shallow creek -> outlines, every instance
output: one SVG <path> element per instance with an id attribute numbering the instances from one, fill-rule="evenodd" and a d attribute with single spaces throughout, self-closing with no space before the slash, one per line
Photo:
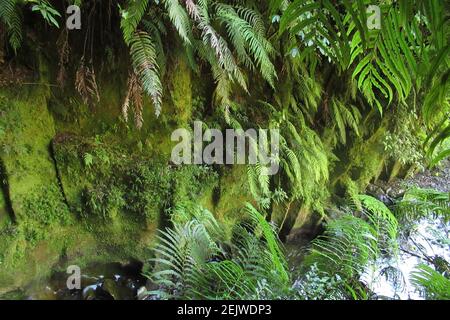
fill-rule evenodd
<path id="1" fill-rule="evenodd" d="M 59 272 L 54 272 L 50 278 L 45 280 L 37 281 L 24 288 L 19 289 L 2 296 L 0 299 L 16 299 L 39 300 L 132 300 L 136 299 L 139 293 L 142 292 L 146 282 L 146 278 L 141 275 L 142 264 L 138 262 L 124 265 L 119 263 L 96 264 L 88 266 L 82 269 L 81 282 L 81 290 L 69 290 L 66 283 L 69 275 L 63 271 Z"/>

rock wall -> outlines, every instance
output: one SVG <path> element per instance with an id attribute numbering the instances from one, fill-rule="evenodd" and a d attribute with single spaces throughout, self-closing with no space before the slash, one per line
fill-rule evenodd
<path id="1" fill-rule="evenodd" d="M 157 119 L 149 100 L 144 105 L 144 125 L 139 131 L 130 123 L 123 120 L 120 107 L 123 101 L 126 87 L 127 69 L 110 71 L 99 72 L 100 102 L 92 106 L 86 105 L 70 85 L 60 88 L 50 85 L 47 67 L 54 68 L 48 61 L 40 61 L 39 80 L 32 85 L 0 87 L 0 155 L 2 186 L 0 197 L 0 293 L 16 288 L 38 277 L 46 277 L 52 269 L 64 269 L 70 264 L 86 265 L 92 262 L 126 261 L 132 259 L 149 259 L 156 229 L 169 225 L 171 217 L 181 212 L 187 203 L 201 205 L 211 211 L 228 226 L 230 233 L 234 225 L 242 219 L 244 203 L 254 201 L 249 190 L 246 166 L 239 165 L 231 167 L 174 166 L 170 162 L 170 154 L 174 143 L 169 140 L 172 131 L 181 126 L 189 126 L 192 120 L 203 119 L 211 115 L 196 114 L 196 110 L 208 110 L 211 98 L 207 82 L 191 72 L 184 55 L 166 70 L 162 116 Z M 358 138 L 338 150 L 328 183 L 322 187 L 330 193 L 330 203 L 340 197 L 356 195 L 380 175 L 393 176 L 386 171 L 387 165 L 382 144 L 383 135 L 388 125 L 387 121 L 368 139 Z M 282 226 L 281 235 L 283 240 L 309 239 L 319 232 L 323 216 L 311 206 L 298 201 L 273 205 L 270 211 L 272 221 Z"/>
<path id="2" fill-rule="evenodd" d="M 144 260 L 150 257 L 150 249 L 157 229 L 168 225 L 170 215 L 176 214 L 175 209 L 188 202 L 200 204 L 215 212 L 231 226 L 239 219 L 241 203 L 251 199 L 245 185 L 245 167 L 220 170 L 220 175 L 212 169 L 200 166 L 175 167 L 170 164 L 170 154 L 173 144 L 170 140 L 171 131 L 180 126 L 186 126 L 192 117 L 192 95 L 191 74 L 185 60 L 180 59 L 170 70 L 163 115 L 158 119 L 154 116 L 152 107 L 147 100 L 144 110 L 145 124 L 139 131 L 130 123 L 125 123 L 121 117 L 120 106 L 124 97 L 126 76 L 113 78 L 109 75 L 99 75 L 100 102 L 93 107 L 84 104 L 72 88 L 61 89 L 48 85 L 47 72 L 41 71 L 38 81 L 30 86 L 10 86 L 0 88 L 0 151 L 2 186 L 0 197 L 0 294 L 24 285 L 33 280 L 47 277 L 53 268 L 64 270 L 70 264 L 86 265 L 95 262 L 128 261 L 132 259 Z M 49 63 L 41 61 L 41 70 Z"/>

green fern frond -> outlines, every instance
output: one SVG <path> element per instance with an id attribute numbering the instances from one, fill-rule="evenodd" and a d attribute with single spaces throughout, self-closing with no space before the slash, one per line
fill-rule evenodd
<path id="1" fill-rule="evenodd" d="M 184 42 L 189 45 L 191 44 L 192 35 L 191 34 L 191 24 L 187 13 L 179 2 L 178 0 L 162 0 L 163 3 L 168 13 L 170 19 L 178 33 Z"/>
<path id="2" fill-rule="evenodd" d="M 135 72 L 139 77 L 143 90 L 151 97 L 155 110 L 156 115 L 159 116 L 162 104 L 162 86 L 160 78 L 159 69 L 157 62 L 157 53 L 152 38 L 148 33 L 141 31 L 136 31 L 130 40 L 130 53 L 132 60 L 132 64 Z"/>
<path id="3" fill-rule="evenodd" d="M 229 244 L 231 250 L 228 254 L 221 249 L 220 234 L 224 232 L 224 228 L 219 226 L 211 214 L 197 216 L 184 223 L 174 223 L 174 227 L 161 232 L 155 249 L 156 257 L 152 260 L 156 265 L 154 270 L 147 276 L 161 288 L 150 292 L 164 299 L 172 298 L 193 299 L 256 299 L 269 298 L 289 290 L 290 280 L 287 271 L 287 264 L 279 241 L 273 228 L 257 210 L 247 203 L 246 208 L 250 221 L 245 225 L 236 227 L 234 242 Z M 263 294 L 261 287 L 265 289 Z"/>
<path id="4" fill-rule="evenodd" d="M 435 190 L 427 189 L 414 188 L 407 191 L 404 195 L 402 200 L 397 202 L 394 208 L 395 213 L 401 221 L 405 223 L 409 221 L 417 221 L 422 218 L 433 217 L 442 217 L 446 221 L 450 221 L 450 193 L 440 192 Z"/>
<path id="5" fill-rule="evenodd" d="M 0 22 L 3 22 L 6 26 L 9 38 L 9 42 L 14 51 L 16 51 L 20 48 L 22 41 L 22 20 L 20 12 L 18 7 L 20 3 L 16 0 L 3 0 L 2 5 L 0 9 Z"/>
<path id="6" fill-rule="evenodd" d="M 121 27 L 123 34 L 124 39 L 126 44 L 130 45 L 134 34 L 136 31 L 139 24 L 142 20 L 148 8 L 149 0 L 129 0 L 127 3 L 127 8 L 121 11 Z"/>
<path id="7" fill-rule="evenodd" d="M 276 71 L 269 57 L 274 53 L 274 51 L 269 41 L 259 34 L 255 30 L 249 22 L 239 16 L 239 14 L 231 6 L 225 5 L 217 5 L 217 15 L 219 20 L 224 24 L 231 39 L 234 39 L 236 45 L 243 45 L 238 41 L 241 39 L 245 40 L 246 50 L 253 56 L 260 71 L 265 80 L 274 88 L 274 81 L 277 77 Z"/>
<path id="8" fill-rule="evenodd" d="M 419 290 L 423 291 L 427 299 L 436 300 L 450 300 L 450 279 L 447 278 L 427 265 L 421 264 L 416 267 L 416 269 L 411 273 L 410 277 L 411 281 Z"/>

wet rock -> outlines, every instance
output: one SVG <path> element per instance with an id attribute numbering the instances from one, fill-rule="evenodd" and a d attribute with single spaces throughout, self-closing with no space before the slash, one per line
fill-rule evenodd
<path id="1" fill-rule="evenodd" d="M 82 296 L 84 300 L 95 300 L 97 295 L 96 296 L 96 291 L 98 286 L 94 284 L 95 285 L 92 285 L 88 286 L 83 289 Z"/>
<path id="2" fill-rule="evenodd" d="M 114 300 L 121 300 L 121 296 L 119 288 L 117 284 L 114 280 L 110 279 L 106 279 L 103 283 L 102 288 L 103 290 L 112 296 Z"/>
<path id="3" fill-rule="evenodd" d="M 143 286 L 139 288 L 137 292 L 137 299 L 140 300 L 144 300 L 148 297 L 147 288 L 144 286 Z"/>
<path id="4" fill-rule="evenodd" d="M 386 194 L 391 198 L 396 199 L 402 198 L 406 190 L 405 189 L 401 187 L 396 186 L 391 188 L 391 187 L 386 190 Z"/>
<path id="5" fill-rule="evenodd" d="M 102 290 L 106 293 L 110 295 L 114 300 L 130 300 L 135 299 L 135 293 L 136 291 L 131 289 L 125 285 L 120 281 L 115 281 L 111 279 L 105 279 L 102 285 Z"/>

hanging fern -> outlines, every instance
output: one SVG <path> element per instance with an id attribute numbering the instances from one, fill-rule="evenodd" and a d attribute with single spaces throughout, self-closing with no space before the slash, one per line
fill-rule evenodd
<path id="1" fill-rule="evenodd" d="M 274 86 L 274 81 L 277 77 L 275 69 L 270 59 L 270 55 L 274 52 L 271 44 L 261 33 L 261 26 L 256 25 L 256 32 L 253 26 L 247 21 L 239 16 L 238 12 L 232 7 L 227 5 L 218 5 L 217 12 L 218 19 L 227 26 L 227 31 L 234 44 L 240 48 L 244 45 L 246 50 L 253 56 L 262 75 L 273 88 Z M 240 49 L 242 57 L 246 60 L 245 55 Z M 249 17 L 247 11 L 247 19 Z M 250 20 L 254 22 L 251 18 Z"/>
<path id="2" fill-rule="evenodd" d="M 21 45 L 22 41 L 22 21 L 20 12 L 18 6 L 18 0 L 3 0 L 2 5 L 0 9 L 0 22 L 4 23 L 7 28 L 9 38 L 9 42 L 14 51 L 17 51 Z"/>
<path id="3" fill-rule="evenodd" d="M 406 4 L 407 1 L 400 1 L 382 6 L 383 14 L 381 21 L 382 30 L 368 30 L 366 23 L 367 19 L 366 8 L 369 2 L 364 0 L 352 1 L 344 1 L 340 5 L 328 0 L 320 1 L 296 0 L 290 4 L 283 13 L 280 24 L 280 33 L 287 31 L 299 38 L 306 50 L 314 46 L 324 56 L 331 60 L 342 70 L 353 69 L 352 77 L 369 103 L 377 107 L 380 113 L 396 99 L 404 104 L 414 89 L 427 89 L 427 83 L 422 87 L 422 80 L 431 77 L 445 61 L 445 52 L 448 52 L 444 35 L 448 32 L 448 24 L 438 12 L 444 12 L 443 3 L 438 1 L 418 1 L 414 4 Z M 436 58 L 433 65 L 429 64 L 430 57 Z M 380 99 L 380 95 L 386 99 Z"/>
<path id="4" fill-rule="evenodd" d="M 124 40 L 128 46 L 131 42 L 134 34 L 139 24 L 143 18 L 148 8 L 149 0 L 128 0 L 126 9 L 121 10 L 121 27 L 123 34 Z"/>
<path id="5" fill-rule="evenodd" d="M 163 3 L 168 13 L 170 19 L 178 33 L 185 43 L 189 45 L 191 44 L 191 24 L 188 15 L 184 9 L 181 5 L 178 0 L 162 0 Z"/>
<path id="6" fill-rule="evenodd" d="M 159 69 L 157 62 L 157 53 L 152 38 L 147 32 L 141 31 L 135 32 L 130 41 L 130 53 L 134 70 L 140 80 L 143 89 L 151 98 L 155 109 L 155 113 L 158 117 L 161 111 L 162 99 L 162 86 L 160 78 Z"/>
<path id="7" fill-rule="evenodd" d="M 331 103 L 334 122 L 338 130 L 341 143 L 345 145 L 347 140 L 347 128 L 351 128 L 358 137 L 359 135 L 359 129 L 358 125 L 361 120 L 361 114 L 359 110 L 353 105 L 347 106 L 339 100 L 335 98 L 333 98 Z"/>

